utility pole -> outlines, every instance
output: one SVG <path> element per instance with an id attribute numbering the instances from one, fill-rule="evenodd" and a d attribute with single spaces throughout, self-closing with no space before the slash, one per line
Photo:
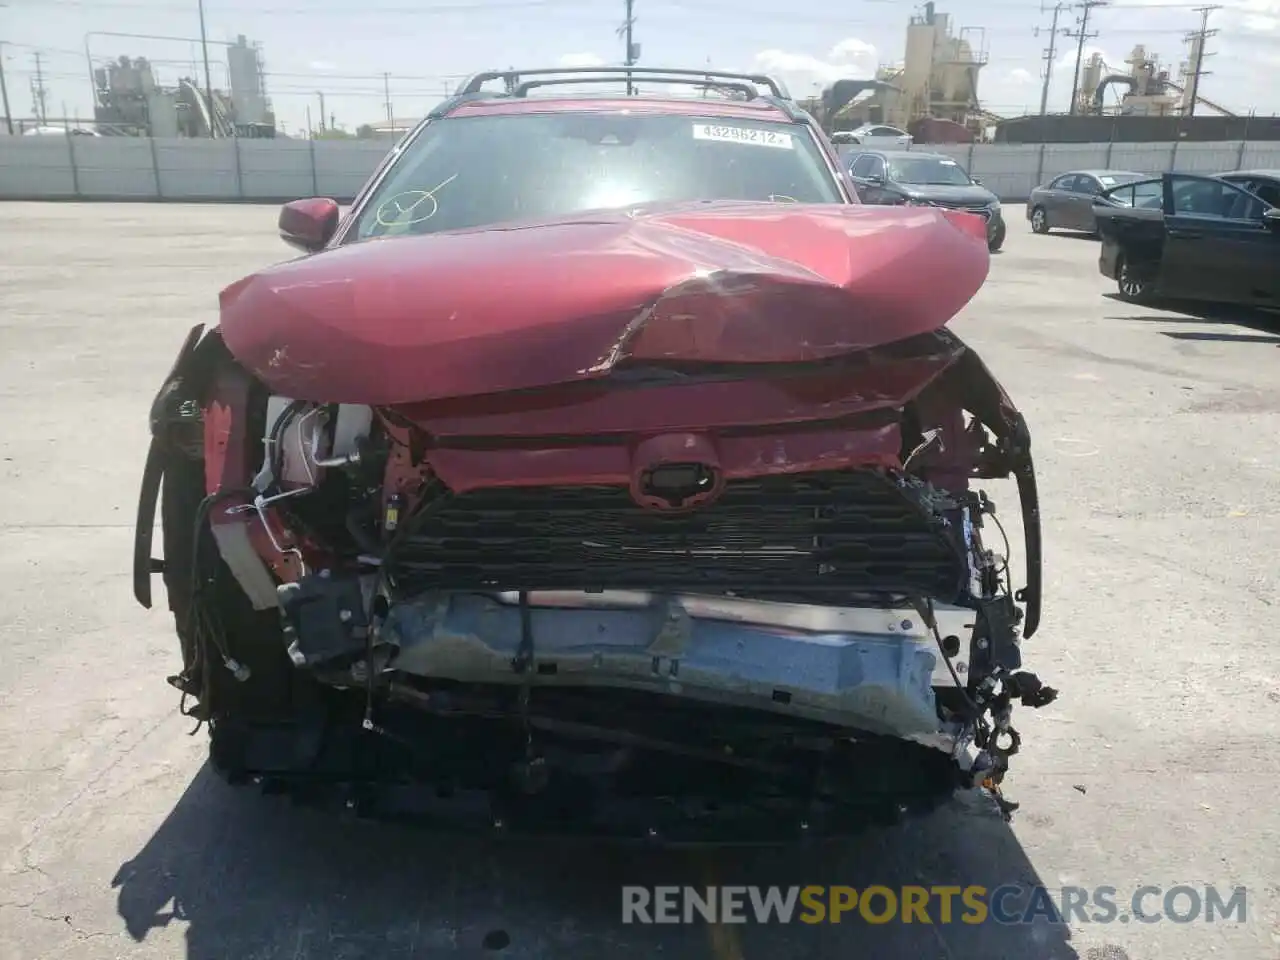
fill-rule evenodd
<path id="1" fill-rule="evenodd" d="M 1097 38 L 1098 33 L 1088 33 L 1087 28 L 1091 11 L 1095 8 L 1107 5 L 1108 0 L 1084 0 L 1078 5 L 1082 12 L 1078 21 L 1079 25 L 1079 30 L 1065 34 L 1078 40 L 1077 52 L 1071 100 L 1069 110 L 1070 115 L 1076 114 L 1076 100 L 1079 90 L 1084 44 L 1087 39 Z"/>
<path id="2" fill-rule="evenodd" d="M 321 91 L 316 91 L 319 102 L 319 131 L 324 133 L 325 127 L 325 112 L 324 93 Z"/>
<path id="3" fill-rule="evenodd" d="M 634 22 L 633 9 L 634 0 L 625 0 L 625 20 L 623 26 L 626 49 L 625 54 L 625 65 L 629 67 L 635 64 L 635 49 L 633 41 L 633 26 Z M 632 75 L 628 71 L 627 78 L 627 96 L 633 95 Z"/>
<path id="4" fill-rule="evenodd" d="M 200 26 L 200 32 L 205 84 L 205 90 L 209 115 L 209 137 L 213 138 L 215 134 L 214 125 L 215 105 L 213 97 L 204 11 L 204 0 L 198 0 L 198 7 Z"/>
<path id="5" fill-rule="evenodd" d="M 1046 115 L 1048 99 L 1056 49 L 1056 38 L 1059 33 L 1058 24 L 1060 14 L 1063 8 L 1063 4 L 1059 2 L 1053 8 L 1053 17 L 1052 24 L 1049 34 L 1049 44 L 1043 56 L 1046 62 L 1040 107 L 1040 116 Z M 1038 27 L 1036 33 L 1040 33 Z"/>
<path id="6" fill-rule="evenodd" d="M 41 59 L 41 54 L 37 51 L 34 55 L 35 74 L 32 80 L 33 106 L 40 124 L 44 125 L 46 121 L 46 99 L 47 95 L 44 84 Z"/>
<path id="7" fill-rule="evenodd" d="M 4 72 L 4 65 L 3 61 L 4 51 L 4 42 L 0 40 L 0 102 L 3 106 L 8 134 L 13 135 L 14 131 L 13 124 Z"/>
<path id="8" fill-rule="evenodd" d="M 1206 6 L 1195 9 L 1202 14 L 1201 27 L 1199 31 L 1188 35 L 1187 39 L 1194 44 L 1194 55 L 1192 65 L 1192 76 L 1187 107 L 1187 116 L 1194 115 L 1198 94 L 1200 79 L 1208 73 L 1203 70 L 1203 61 L 1207 55 L 1204 50 L 1205 44 L 1208 38 L 1218 33 L 1218 29 L 1212 30 L 1207 29 L 1208 18 L 1210 13 L 1221 8 L 1218 6 Z"/>
<path id="9" fill-rule="evenodd" d="M 389 123 L 393 123 L 393 115 L 389 87 L 389 73 L 384 72 L 383 76 L 384 82 L 384 90 L 386 117 Z"/>

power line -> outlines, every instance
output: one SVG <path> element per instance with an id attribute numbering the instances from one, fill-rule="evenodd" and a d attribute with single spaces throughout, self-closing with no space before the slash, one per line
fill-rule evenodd
<path id="1" fill-rule="evenodd" d="M 1058 22 L 1060 14 L 1063 8 L 1063 4 L 1059 2 L 1053 8 L 1053 16 L 1052 25 L 1049 32 L 1049 44 L 1044 53 L 1045 67 L 1044 77 L 1040 107 L 1040 115 L 1044 116 L 1046 112 L 1056 48 L 1056 39 L 1059 34 Z M 1035 32 L 1038 36 L 1039 27 Z"/>
<path id="2" fill-rule="evenodd" d="M 1095 39 L 1099 34 L 1086 32 L 1091 11 L 1095 8 L 1109 5 L 1107 0 L 1084 0 L 1078 5 L 1082 12 L 1078 19 L 1079 29 L 1073 32 L 1069 31 L 1065 34 L 1078 40 L 1076 60 L 1071 99 L 1069 106 L 1069 114 L 1074 115 L 1077 110 L 1076 100 L 1079 90 L 1080 77 L 1085 39 Z"/>
<path id="3" fill-rule="evenodd" d="M 1201 12 L 1202 17 L 1200 30 L 1187 35 L 1187 39 L 1192 42 L 1194 55 L 1192 66 L 1192 74 L 1187 107 L 1187 116 L 1194 115 L 1201 77 L 1208 74 L 1203 69 L 1203 62 L 1206 56 L 1213 55 L 1205 53 L 1205 43 L 1209 37 L 1218 34 L 1218 30 L 1209 30 L 1207 26 L 1209 13 L 1221 8 L 1218 6 L 1206 6 L 1196 8 L 1197 12 Z"/>

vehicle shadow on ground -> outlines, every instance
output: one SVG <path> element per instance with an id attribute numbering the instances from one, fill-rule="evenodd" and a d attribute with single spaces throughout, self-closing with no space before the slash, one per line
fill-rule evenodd
<path id="1" fill-rule="evenodd" d="M 1147 323 L 1177 324 L 1182 323 L 1220 323 L 1253 329 L 1256 333 L 1244 333 L 1226 330 L 1200 331 L 1170 330 L 1159 331 L 1162 335 L 1174 340 L 1273 344 L 1280 347 L 1280 313 L 1235 306 L 1167 301 L 1151 303 L 1150 308 L 1163 312 L 1108 316 L 1103 319 Z M 1106 292 L 1105 297 L 1127 307 L 1132 307 L 1116 294 Z"/>
<path id="2" fill-rule="evenodd" d="M 1040 882 L 1016 838 L 987 797 L 968 793 L 930 817 L 837 844 L 781 849 L 664 850 L 509 841 L 503 845 L 394 825 L 359 822 L 294 808 L 283 799 L 228 787 L 205 767 L 146 845 L 117 872 L 118 913 L 136 942 L 176 919 L 184 924 L 189 959 L 260 957 L 391 960 L 437 956 L 598 960 L 602 957 L 713 957 L 717 960 L 859 957 L 1049 960 L 1077 958 L 1066 926 L 1041 919 L 1026 925 L 939 923 L 922 923 L 869 925 L 853 912 L 838 924 L 696 925 L 624 925 L 621 921 L 622 885 L 887 885 L 1032 885 Z M 1025 909 L 1025 895 L 1010 901 Z M 954 918 L 965 911 L 957 898 Z"/>

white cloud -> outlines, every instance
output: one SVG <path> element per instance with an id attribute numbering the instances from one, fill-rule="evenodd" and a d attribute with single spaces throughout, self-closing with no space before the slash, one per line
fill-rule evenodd
<path id="1" fill-rule="evenodd" d="M 760 51 L 754 58 L 755 68 L 781 77 L 791 89 L 793 95 L 799 97 L 809 96 L 816 92 L 813 87 L 823 88 L 840 79 L 874 79 L 877 64 L 876 47 L 864 41 L 850 37 L 839 41 L 822 57 L 773 48 Z"/>
<path id="2" fill-rule="evenodd" d="M 1082 71 L 1094 53 L 1099 55 L 1107 66 L 1122 71 L 1128 70 L 1121 57 L 1114 57 L 1098 46 L 1086 45 L 1083 50 L 1083 56 L 1079 59 Z M 1069 74 L 1075 68 L 1077 57 L 1077 50 L 1073 48 L 1063 52 L 1055 64 L 1055 71 L 1065 68 Z"/>
<path id="3" fill-rule="evenodd" d="M 558 66 L 567 68 L 580 67 L 592 67 L 605 65 L 606 61 L 597 54 L 589 52 L 574 53 L 564 54 L 558 58 Z"/>
<path id="4" fill-rule="evenodd" d="M 337 68 L 334 64 L 328 61 L 320 60 L 309 61 L 308 67 L 312 70 L 320 72 L 331 71 Z"/>
<path id="5" fill-rule="evenodd" d="M 1007 82 L 1014 85 L 1025 85 L 1033 83 L 1036 79 L 1030 71 L 1022 68 L 1013 68 L 1007 75 Z"/>

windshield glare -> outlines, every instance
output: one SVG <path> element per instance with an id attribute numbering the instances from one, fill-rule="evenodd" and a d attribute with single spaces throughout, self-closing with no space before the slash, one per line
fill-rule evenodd
<path id="1" fill-rule="evenodd" d="M 962 167 L 954 160 L 935 158 L 901 158 L 892 160 L 888 163 L 890 180 L 901 183 L 924 185 L 968 185 L 972 182 Z"/>
<path id="2" fill-rule="evenodd" d="M 594 209 L 628 207 L 663 201 L 732 200 L 795 203 L 845 203 L 836 180 L 806 126 L 779 122 L 724 120 L 688 116 L 599 113 L 549 113 L 540 114 L 445 118 L 431 123 L 407 148 L 360 214 L 354 238 L 475 228 L 504 222 L 560 217 Z"/>

